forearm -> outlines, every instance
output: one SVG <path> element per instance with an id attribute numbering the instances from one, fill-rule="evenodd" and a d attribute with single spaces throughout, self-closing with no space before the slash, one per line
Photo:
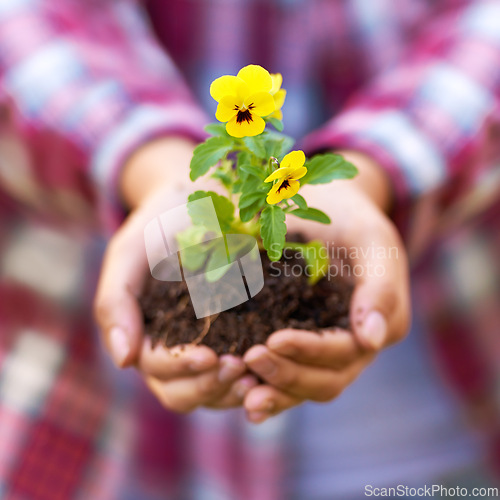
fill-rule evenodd
<path id="1" fill-rule="evenodd" d="M 358 187 L 369 196 L 369 197 L 383 212 L 388 213 L 391 207 L 393 200 L 393 188 L 389 176 L 379 164 L 376 160 L 361 152 L 350 150 L 340 150 L 334 152 L 341 155 L 347 160 L 354 164 L 359 169 L 359 174 L 352 180 L 335 181 L 336 185 L 341 186 L 347 183 Z"/>
<path id="2" fill-rule="evenodd" d="M 158 189 L 169 183 L 173 189 L 179 190 L 189 184 L 189 166 L 196 143 L 190 139 L 178 136 L 172 136 L 159 139 L 147 143 L 140 147 L 129 157 L 122 170 L 119 182 L 119 192 L 126 207 L 132 209 L 138 206 L 146 197 L 150 196 Z"/>
<path id="3" fill-rule="evenodd" d="M 364 85 L 362 90 L 350 99 L 348 105 L 319 130 L 304 141 L 308 151 L 338 150 L 342 148 L 361 151 L 375 159 L 389 176 L 393 190 L 393 204 L 391 215 L 407 243 L 419 240 L 418 246 L 423 250 L 438 233 L 429 224 L 432 220 L 455 212 L 464 201 L 478 178 L 497 168 L 499 155 L 495 140 L 499 119 L 498 109 L 500 104 L 499 66 L 490 62 L 499 58 L 500 49 L 491 34 L 500 31 L 500 4 L 486 0 L 454 2 L 426 24 L 405 55 L 395 64 L 376 75 Z M 470 47 L 474 47 L 474 53 L 483 56 L 470 60 Z"/>

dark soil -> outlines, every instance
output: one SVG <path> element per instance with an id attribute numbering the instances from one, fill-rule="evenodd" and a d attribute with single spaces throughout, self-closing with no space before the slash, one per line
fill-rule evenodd
<path id="1" fill-rule="evenodd" d="M 219 354 L 230 353 L 242 356 L 252 345 L 264 343 L 270 334 L 277 330 L 287 327 L 317 331 L 331 327 L 349 328 L 349 305 L 352 289 L 350 284 L 340 279 L 323 279 L 313 286 L 310 286 L 304 273 L 297 273 L 298 266 L 304 266 L 303 260 L 293 256 L 271 264 L 266 255 L 261 253 L 264 275 L 264 288 L 250 300 L 217 315 L 200 319 L 196 318 L 185 282 L 165 282 L 150 278 L 140 299 L 144 317 L 145 331 L 152 339 L 154 345 L 161 343 L 168 347 L 193 342 L 205 344 Z M 293 265 L 295 273 L 289 272 Z"/>

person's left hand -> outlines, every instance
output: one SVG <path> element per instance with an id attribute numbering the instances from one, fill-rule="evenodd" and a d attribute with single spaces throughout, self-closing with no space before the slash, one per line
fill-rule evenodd
<path id="1" fill-rule="evenodd" d="M 379 167 L 367 157 L 354 153 L 350 156 L 362 173 L 356 181 L 336 181 L 330 185 L 305 187 L 302 191 L 307 199 L 314 199 L 314 205 L 328 214 L 332 220 L 332 224 L 325 226 L 290 217 L 287 221 L 289 232 L 301 232 L 307 240 L 324 239 L 331 245 L 362 250 L 350 264 L 362 271 L 354 274 L 354 290 L 350 305 L 351 332 L 340 330 L 324 331 L 320 333 L 288 329 L 273 333 L 264 345 L 253 346 L 244 356 L 245 363 L 264 383 L 253 388 L 246 395 L 244 405 L 250 422 L 261 423 L 269 417 L 308 400 L 324 402 L 334 399 L 357 378 L 381 349 L 403 339 L 409 328 L 410 314 L 407 257 L 397 230 L 384 212 L 388 207 L 390 195 L 387 180 Z M 383 249 L 382 255 L 369 249 Z M 376 273 L 376 269 L 385 271 Z M 307 196 L 308 188 L 311 196 Z"/>
<path id="2" fill-rule="evenodd" d="M 255 423 L 259 423 L 274 415 L 308 400 L 323 402 L 329 401 L 337 397 L 347 386 L 351 384 L 372 360 L 375 356 L 375 351 L 362 348 L 352 333 L 347 331 L 338 329 L 319 333 L 300 330 L 284 330 L 276 332 L 270 337 L 266 345 L 258 345 L 249 350 L 244 359 L 251 370 L 264 380 L 265 384 L 257 386 L 250 390 L 245 399 L 244 404 L 249 420 Z"/>

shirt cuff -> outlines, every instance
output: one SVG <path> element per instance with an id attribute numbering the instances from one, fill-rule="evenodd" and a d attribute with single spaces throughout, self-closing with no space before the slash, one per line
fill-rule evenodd
<path id="1" fill-rule="evenodd" d="M 395 211 L 408 207 L 415 198 L 440 186 L 445 178 L 446 166 L 443 156 L 428 137 L 413 124 L 408 116 L 396 109 L 376 110 L 357 109 L 346 111 L 326 124 L 323 128 L 309 135 L 304 142 L 305 149 L 309 152 L 337 149 L 352 149 L 366 154 L 375 160 L 387 173 L 392 183 L 395 200 Z"/>

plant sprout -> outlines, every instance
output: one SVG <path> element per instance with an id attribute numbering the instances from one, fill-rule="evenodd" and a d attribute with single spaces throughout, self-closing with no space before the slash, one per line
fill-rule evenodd
<path id="1" fill-rule="evenodd" d="M 306 261 L 315 271 L 309 278 L 311 283 L 319 281 L 329 262 L 318 261 L 322 252 L 312 251 L 321 246 L 322 242 L 297 243 L 287 242 L 286 214 L 330 225 L 331 220 L 324 212 L 308 206 L 306 200 L 299 193 L 301 187 L 307 184 L 324 184 L 336 179 L 352 179 L 357 173 L 357 168 L 339 155 L 330 153 L 317 155 L 308 160 L 301 150 L 292 150 L 294 141 L 283 133 L 282 109 L 287 91 L 281 88 L 282 78 L 280 74 L 271 74 L 261 66 L 250 65 L 241 69 L 236 76 L 226 75 L 216 79 L 210 87 L 211 96 L 218 102 L 216 117 L 221 123 L 211 123 L 205 130 L 212 136 L 195 148 L 190 167 L 190 177 L 193 181 L 208 174 L 219 182 L 226 194 L 222 195 L 213 191 L 196 191 L 187 198 L 189 202 L 208 196 L 212 198 L 216 213 L 223 233 L 241 233 L 255 236 L 271 261 L 279 261 L 285 246 L 300 250 Z M 191 231 L 183 235 L 193 246 L 201 241 L 200 231 Z M 270 124 L 275 130 L 266 129 Z"/>

